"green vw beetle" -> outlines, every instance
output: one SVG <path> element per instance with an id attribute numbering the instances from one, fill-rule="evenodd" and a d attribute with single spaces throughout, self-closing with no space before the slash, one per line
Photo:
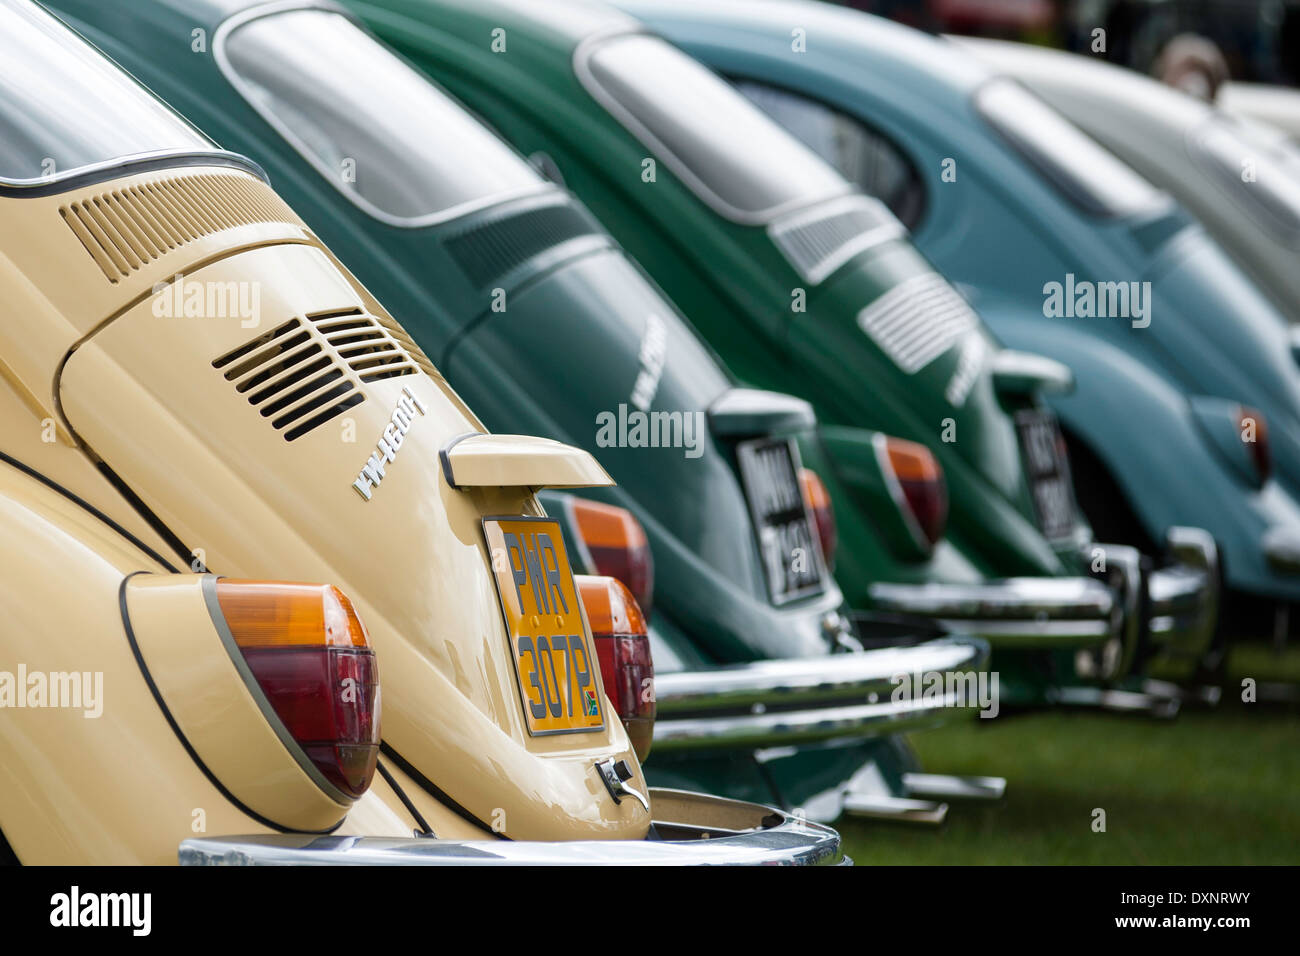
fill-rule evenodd
<path id="1" fill-rule="evenodd" d="M 653 724 L 652 777 L 803 808 L 811 817 L 834 818 L 842 808 L 889 818 L 940 820 L 946 806 L 931 797 L 968 789 L 970 781 L 924 774 L 897 734 L 972 712 L 956 694 L 897 696 L 896 674 L 979 674 L 988 655 L 982 640 L 948 636 L 930 621 L 850 615 L 821 550 L 836 535 L 828 499 L 849 493 L 802 468 L 794 438 L 813 434 L 817 422 L 805 400 L 737 386 L 696 334 L 574 197 L 549 182 L 428 80 L 386 49 L 337 6 L 317 3 L 141 2 L 117 5 L 56 0 L 57 11 L 211 134 L 259 159 L 278 186 L 366 284 L 390 302 L 410 332 L 489 425 L 505 430 L 528 429 L 593 451 L 620 484 L 615 488 L 541 494 L 549 512 L 562 521 L 578 568 L 623 579 L 651 617 L 657 695 L 644 694 L 648 661 L 614 655 L 602 667 L 619 675 L 613 699 L 644 756 Z M 863 432 L 868 452 L 877 440 L 903 460 L 907 444 Z M 871 509 L 880 518 L 898 509 L 883 489 Z M 1104 585 L 1087 580 L 1102 608 L 1110 606 Z M 369 347 L 361 333 L 347 344 L 363 355 Z M 983 780 L 976 791 L 997 793 L 1002 782 Z"/>
<path id="2" fill-rule="evenodd" d="M 354 0 L 352 5 L 378 34 L 466 102 L 551 176 L 578 194 L 687 314 L 743 381 L 810 399 L 825 425 L 817 440 L 802 439 L 803 460 L 847 489 L 835 498 L 838 579 L 852 606 L 917 614 L 990 639 L 1003 680 L 1034 699 L 1151 703 L 1078 680 L 1115 682 L 1143 661 L 1165 656 L 1190 677 L 1210 645 L 1216 614 L 1217 572 L 1213 541 L 1193 528 L 1171 532 L 1167 567 L 1148 572 L 1132 547 L 1095 546 L 1077 510 L 1056 422 L 1038 401 L 1040 391 L 1070 387 L 1070 373 L 1056 362 L 1002 350 L 961 296 L 916 252 L 896 218 L 765 118 L 724 82 L 626 15 L 598 4 L 439 0 Z M 857 506 L 876 500 L 883 488 L 900 502 L 901 521 Z M 863 427 L 897 435 L 917 445 L 891 449 L 883 440 L 861 441 Z M 941 542 L 945 495 L 951 495 L 953 517 Z M 1087 576 L 1094 571 L 1109 579 L 1109 595 Z M 887 554 L 868 542 L 877 535 L 891 543 Z"/>

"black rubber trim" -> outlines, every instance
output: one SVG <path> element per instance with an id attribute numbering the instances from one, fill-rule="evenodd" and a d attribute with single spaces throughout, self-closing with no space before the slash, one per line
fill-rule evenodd
<path id="1" fill-rule="evenodd" d="M 182 566 L 188 570 L 193 570 L 192 565 L 194 554 L 146 504 L 122 478 L 101 460 L 97 462 L 97 468 L 137 513 L 173 550 L 182 561 Z"/>
<path id="2" fill-rule="evenodd" d="M 0 450 L 0 460 L 8 464 L 51 489 L 100 520 L 171 572 L 179 573 L 178 569 L 171 565 L 165 558 L 110 517 L 68 489 L 20 461 Z M 115 486 L 121 492 L 124 486 L 120 486 L 120 480 L 109 471 L 110 481 L 116 479 Z M 163 537 L 175 538 L 169 533 Z M 107 469 L 101 466 L 102 471 Z"/>
<path id="3" fill-rule="evenodd" d="M 422 816 L 388 769 L 381 762 L 377 762 L 377 771 L 386 783 L 392 788 L 399 799 L 419 826 L 419 831 L 422 835 L 436 838 L 436 834 Z"/>
<path id="4" fill-rule="evenodd" d="M 0 867 L 21 866 L 22 864 L 5 837 L 2 831 L 0 831 Z"/>
<path id="5" fill-rule="evenodd" d="M 444 476 L 449 486 L 454 490 L 458 490 L 458 486 L 455 481 L 449 455 L 452 449 L 463 440 L 485 433 L 479 432 L 467 432 L 451 438 L 439 451 L 439 458 Z"/>
<path id="6" fill-rule="evenodd" d="M 511 840 L 504 832 L 497 832 L 456 801 L 398 754 L 393 749 L 387 742 L 381 742 L 381 753 L 388 758 L 400 769 L 424 789 L 464 820 L 478 827 L 486 830 L 503 840 Z"/>
<path id="7" fill-rule="evenodd" d="M 142 676 L 161 712 L 182 746 L 213 787 L 237 809 L 258 823 L 281 833 L 331 834 L 346 820 L 346 812 L 335 825 L 323 830 L 304 830 L 285 827 L 259 814 L 244 804 L 221 783 L 199 756 L 178 725 L 150 674 L 141 653 L 130 621 L 126 598 L 126 586 L 133 577 L 147 572 L 138 571 L 125 576 L 119 588 L 119 599 L 120 611 L 126 637 Z"/>
<path id="8" fill-rule="evenodd" d="M 235 168 L 250 173 L 269 185 L 269 177 L 261 166 L 252 160 L 239 154 L 222 152 L 195 152 L 174 154 L 143 159 L 130 159 L 47 183 L 20 185 L 0 181 L 0 196 L 28 198 L 56 195 L 99 183 L 118 179 L 135 174 L 164 169 L 206 166 Z"/>

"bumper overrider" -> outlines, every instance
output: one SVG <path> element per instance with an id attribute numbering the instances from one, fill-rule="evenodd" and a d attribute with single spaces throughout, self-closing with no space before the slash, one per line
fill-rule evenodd
<path id="1" fill-rule="evenodd" d="M 1165 564 L 1153 570 L 1134 547 L 1122 545 L 1094 544 L 1085 549 L 1085 557 L 1095 576 L 1011 578 L 976 584 L 873 584 L 870 593 L 875 609 L 927 619 L 950 631 L 982 637 L 996 648 L 1079 649 L 1075 664 L 1080 677 L 1112 680 L 1130 673 L 1135 664 L 1160 656 L 1187 663 L 1192 670 L 1211 648 L 1218 616 L 1219 578 L 1217 549 L 1211 536 L 1201 528 L 1173 527 L 1167 532 Z"/>
<path id="2" fill-rule="evenodd" d="M 657 712 L 653 747 L 655 753 L 782 746 L 890 734 L 935 725 L 972 706 L 961 690 L 950 683 L 937 694 L 898 694 L 900 675 L 975 673 L 987 668 L 988 644 L 975 638 L 938 638 L 921 644 L 828 655 L 824 657 L 761 661 L 711 669 L 656 674 L 655 685 Z"/>
<path id="3" fill-rule="evenodd" d="M 852 864 L 842 853 L 836 830 L 763 805 L 677 790 L 651 788 L 649 792 L 654 819 L 653 838 L 638 840 L 570 841 L 558 842 L 489 840 L 459 841 L 428 837 L 394 838 L 273 834 L 189 839 L 180 844 L 178 855 L 180 865 L 393 865 L 416 866 L 464 865 L 481 866 L 538 865 L 825 865 Z"/>

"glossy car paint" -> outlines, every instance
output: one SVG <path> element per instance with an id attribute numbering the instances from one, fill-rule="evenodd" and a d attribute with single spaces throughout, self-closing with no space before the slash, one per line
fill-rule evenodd
<path id="1" fill-rule="evenodd" d="M 597 732 L 532 738 L 527 734 L 481 524 L 484 514 L 540 514 L 533 488 L 601 485 L 610 479 L 586 452 L 543 439 L 475 434 L 439 461 L 450 438 L 483 431 L 478 421 L 399 326 L 272 191 L 255 166 L 186 131 L 187 148 L 59 169 L 57 176 L 7 180 L 0 190 L 0 285 L 17 320 L 0 325 L 4 514 L 6 612 L 27 626 L 7 630 L 5 658 L 48 669 L 103 668 L 106 715 L 96 722 L 73 712 L 28 711 L 4 722 L 5 763 L 25 782 L 0 796 L 0 826 L 24 860 L 161 862 L 199 806 L 227 833 L 266 831 L 202 773 L 180 736 L 219 766 L 232 739 L 249 745 L 247 761 L 228 761 L 222 784 L 295 830 L 328 830 L 346 815 L 302 790 L 302 772 L 283 750 L 266 752 L 266 731 L 231 737 L 232 728 L 251 726 L 251 697 L 213 693 L 213 712 L 201 726 L 169 727 L 130 653 L 127 619 L 138 622 L 145 661 L 171 654 L 158 640 L 172 628 L 199 647 L 215 628 L 199 614 L 196 593 L 205 571 L 235 578 L 333 581 L 354 600 L 382 663 L 385 758 L 438 824 L 458 815 L 447 836 L 628 840 L 646 835 L 651 814 L 634 800 L 613 801 L 593 769 L 597 760 L 626 760 L 634 788 L 645 783 L 622 726 L 604 700 L 605 726 Z M 213 362 L 237 349 L 259 364 L 284 341 L 281 326 L 294 322 L 351 386 L 346 416 L 313 424 L 291 440 Z M 363 379 L 322 332 L 320 315 L 356 309 L 403 355 L 401 375 Z M 352 483 L 404 396 L 419 408 L 373 499 L 359 496 Z M 351 827 L 371 836 L 409 836 L 415 821 L 385 785 L 364 805 Z M 236 289 L 257 288 L 261 305 L 250 314 L 208 307 L 172 312 L 193 289 Z M 100 108 L 120 108 L 140 91 L 105 85 Z M 213 688 L 232 685 L 209 653 L 189 660 L 211 672 Z M 159 585 L 125 576 L 138 570 L 176 580 Z"/>
<path id="2" fill-rule="evenodd" d="M 302 4 L 133 4 L 125 10 L 71 1 L 55 3 L 55 10 L 207 132 L 263 163 L 280 191 L 395 313 L 488 424 L 511 431 L 535 432 L 583 446 L 599 456 L 621 485 L 581 492 L 631 509 L 647 530 L 655 559 L 654 655 L 660 673 L 771 658 L 822 656 L 856 643 L 839 589 L 828 573 L 821 592 L 778 606 L 769 599 L 754 527 L 736 470 L 736 441 L 765 437 L 806 437 L 815 421 L 805 402 L 753 393 L 752 421 L 739 436 L 700 433 L 698 449 L 612 447 L 598 443 L 597 415 L 633 404 L 639 382 L 653 364 L 653 409 L 697 417 L 706 430 L 733 380 L 685 321 L 572 196 L 536 177 L 529 194 L 489 200 L 428 223 L 401 222 L 354 202 L 300 152 L 272 114 L 257 111 L 236 85 L 241 81 L 226 45 L 242 23 L 284 24 L 284 36 L 293 42 Z M 709 757 L 685 757 L 671 782 L 737 793 L 734 777 L 715 773 Z M 896 761 L 898 748 L 867 743 L 841 749 L 822 761 L 846 777 L 881 753 Z M 195 56 L 185 41 L 196 22 L 213 38 L 212 56 Z M 887 554 L 888 538 L 870 531 L 865 514 L 857 517 L 867 554 Z M 863 510 L 880 514 L 896 508 L 883 482 Z M 766 800 L 801 800 L 806 784 L 793 782 Z M 511 236 L 529 251 L 512 257 L 499 251 Z M 877 736 L 895 731 L 882 721 L 852 736 Z M 565 518 L 563 498 L 546 491 L 554 515 Z M 567 541 L 576 541 L 576 528 L 566 522 Z M 434 147 L 454 154 L 455 140 Z M 307 16 L 338 18 L 321 8 Z M 646 355 L 652 335 L 658 355 Z M 971 662 L 983 654 L 972 642 Z"/>
<path id="3" fill-rule="evenodd" d="M 1148 547 L 1173 523 L 1206 527 L 1220 547 L 1227 584 L 1235 592 L 1231 626 L 1272 631 L 1274 606 L 1257 598 L 1288 602 L 1300 595 L 1300 580 L 1289 557 L 1300 538 L 1300 510 L 1294 497 L 1300 469 L 1300 388 L 1284 319 L 1183 210 L 1168 201 L 1140 215 L 1108 219 L 1084 214 L 985 122 L 971 97 L 996 75 L 953 44 L 870 16 L 821 4 L 774 3 L 758 8 L 714 2 L 629 4 L 663 32 L 727 76 L 778 86 L 829 105 L 884 135 L 922 174 L 926 209 L 914 230 L 915 241 L 936 266 L 967 291 L 1000 339 L 1010 347 L 1055 357 L 1074 369 L 1077 390 L 1051 400 L 1067 431 L 1076 464 L 1088 459 L 1091 518 L 1102 536 Z M 1147 329 L 1121 320 L 1044 318 L 1045 282 L 1064 282 L 1068 273 L 1098 281 L 1150 281 L 1155 313 Z M 1239 467 L 1229 415 L 1202 416 L 1206 397 L 1253 406 L 1266 418 L 1275 462 L 1275 478 L 1261 485 Z M 792 56 L 783 38 L 796 20 L 816 38 L 813 54 Z M 957 160 L 956 182 L 939 178 L 946 158 Z"/>
<path id="4" fill-rule="evenodd" d="M 1293 185 L 1300 180 L 1300 150 L 1274 129 L 1244 120 L 1136 72 L 1082 56 L 1017 44 L 952 39 L 996 70 L 1016 78 L 1160 188 L 1184 205 L 1292 323 L 1300 322 L 1300 274 L 1294 266 L 1300 255 L 1300 194 Z"/>
<path id="5" fill-rule="evenodd" d="M 673 154 L 632 129 L 591 75 L 589 55 L 612 37 L 640 37 L 645 27 L 601 4 L 360 1 L 351 4 L 380 36 L 464 100 L 524 153 L 541 157 L 593 209 L 683 309 L 701 333 L 745 382 L 794 391 L 813 402 L 825 426 L 816 448 L 803 447 L 806 460 L 835 471 L 840 482 L 866 495 L 874 478 L 853 468 L 862 459 L 855 429 L 874 428 L 928 444 L 945 470 L 952 503 L 947 546 L 928 556 L 897 551 L 882 565 L 860 557 L 851 518 L 842 522 L 840 583 L 853 607 L 867 606 L 873 581 L 980 582 L 1005 576 L 1087 574 L 1080 551 L 1092 537 L 1077 514 L 1069 532 L 1051 545 L 1037 527 L 1011 414 L 1037 405 L 1032 388 L 996 389 L 990 367 L 999 345 L 887 217 L 858 250 L 821 276 L 800 272 L 768 231 L 797 228 L 791 217 L 764 228 L 763 216 L 736 211 Z M 919 369 L 903 367 L 858 326 L 858 313 L 891 290 L 908 304 L 908 281 L 925 284 L 951 313 L 968 314 L 970 325 Z M 796 163 L 835 198 L 813 204 L 810 218 L 862 205 L 848 184 L 800 151 Z M 688 130 L 678 148 L 693 151 L 705 133 L 681 101 L 667 121 Z M 1073 655 L 1056 668 L 1037 660 L 1030 669 L 1038 683 L 1073 679 Z M 759 163 L 732 177 L 779 180 L 782 188 L 797 188 L 799 177 L 775 176 Z M 755 113 L 768 145 L 790 158 L 791 143 Z M 925 335 L 945 327 L 937 318 L 928 326 L 925 307 L 908 306 Z M 505 30 L 506 53 L 493 52 L 493 29 Z M 1057 647 L 1075 641 L 1040 635 L 1038 647 Z M 998 665 L 1009 673 L 1019 665 L 1008 655 Z M 731 97 L 726 108 L 752 115 Z"/>

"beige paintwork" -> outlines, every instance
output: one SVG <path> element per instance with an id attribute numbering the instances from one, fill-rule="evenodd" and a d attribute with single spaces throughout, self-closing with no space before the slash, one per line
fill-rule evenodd
<path id="1" fill-rule="evenodd" d="M 477 826 L 394 767 L 398 781 L 439 835 L 481 837 L 491 827 L 515 839 L 641 838 L 649 817 L 634 801 L 612 802 L 593 769 L 596 760 L 619 756 L 638 769 L 631 785 L 646 787 L 623 729 L 614 718 L 598 733 L 529 737 L 481 529 L 484 514 L 540 514 L 533 490 L 544 484 L 608 484 L 609 478 L 586 453 L 544 441 L 505 436 L 463 439 L 450 455 L 459 491 L 445 481 L 438 453 L 450 439 L 483 428 L 404 333 L 259 179 L 237 169 L 192 167 L 144 173 L 49 197 L 0 198 L 0 285 L 7 307 L 0 335 L 0 450 L 88 502 L 158 553 L 169 568 L 9 465 L 0 462 L 0 584 L 12 622 L 0 638 L 0 661 L 24 660 L 34 669 L 102 669 L 113 692 L 98 722 L 56 711 L 0 712 L 0 763 L 17 772 L 0 794 L 0 825 L 23 860 L 162 861 L 189 832 L 189 813 L 204 808 L 207 833 L 265 832 L 211 786 L 161 716 L 124 639 L 117 591 L 125 574 L 142 570 L 125 591 L 143 655 L 189 741 L 228 791 L 280 825 L 310 830 L 332 825 L 345 808 L 302 786 L 310 781 L 266 730 L 205 615 L 198 574 L 331 582 L 351 597 L 370 632 L 381 670 L 384 742 L 481 825 Z M 212 362 L 294 317 L 365 400 L 290 442 Z M 308 316 L 347 308 L 365 312 L 409 355 L 410 374 L 365 383 Z M 166 316 L 176 283 L 252 283 L 260 298 L 260 316 Z M 371 791 L 348 815 L 338 832 L 409 836 L 413 819 L 379 777 Z M 406 394 L 423 406 L 368 501 L 352 486 Z M 174 549 L 96 467 L 102 462 L 183 546 Z M 35 539 L 40 561 L 19 545 Z"/>

